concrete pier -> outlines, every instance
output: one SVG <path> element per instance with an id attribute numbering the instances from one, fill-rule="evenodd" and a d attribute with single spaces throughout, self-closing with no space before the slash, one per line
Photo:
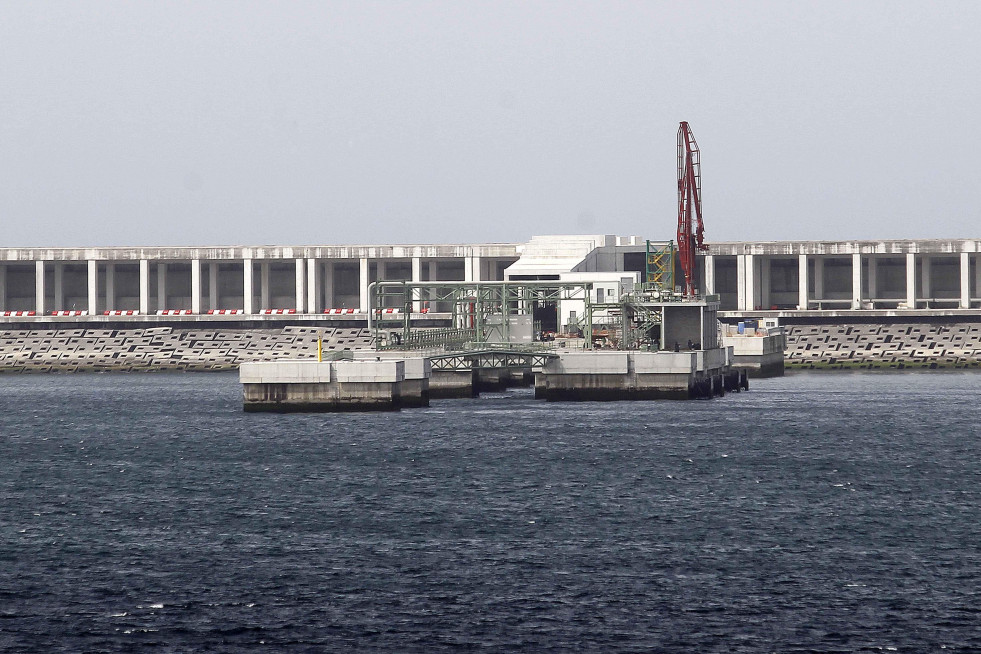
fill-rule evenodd
<path id="1" fill-rule="evenodd" d="M 400 360 L 346 361 L 284 361 L 243 363 L 240 369 L 240 380 L 243 386 L 244 409 L 248 412 L 295 412 L 382 411 L 399 410 L 402 406 L 402 388 L 405 377 L 404 362 Z"/>
<path id="2" fill-rule="evenodd" d="M 732 377 L 727 350 L 721 349 L 678 352 L 616 352 L 562 353 L 560 357 L 549 362 L 536 377 L 536 396 L 551 401 L 597 401 L 707 398 L 724 393 L 727 375 Z"/>
<path id="3" fill-rule="evenodd" d="M 780 331 L 774 333 L 760 332 L 753 330 L 741 333 L 733 331 L 723 333 L 723 345 L 733 348 L 733 365 L 746 370 L 749 376 L 761 378 L 780 376 L 784 375 L 784 352 L 786 341 L 784 333 Z"/>
<path id="4" fill-rule="evenodd" d="M 478 369 L 476 376 L 476 394 L 483 392 L 499 392 L 503 391 L 511 385 L 511 375 L 509 369 Z"/>
<path id="5" fill-rule="evenodd" d="M 432 372 L 430 359 L 420 356 L 412 357 L 406 353 L 394 352 L 382 352 L 367 350 L 351 352 L 354 361 L 389 361 L 398 360 L 404 363 L 404 377 L 401 390 L 401 404 L 402 408 L 428 407 L 430 403 L 430 380 Z"/>
<path id="6" fill-rule="evenodd" d="M 429 382 L 430 398 L 472 398 L 478 396 L 478 373 L 474 370 L 433 370 Z"/>
<path id="7" fill-rule="evenodd" d="M 403 408 L 428 406 L 430 397 L 476 397 L 482 380 L 495 382 L 494 389 L 505 388 L 512 383 L 512 372 L 507 367 L 460 370 L 433 370 L 431 359 L 419 356 L 398 359 L 397 352 L 341 352 L 341 358 L 329 361 L 285 361 L 244 363 L 240 370 L 245 410 L 279 412 L 318 411 L 322 412 L 396 410 Z M 615 351 L 611 352 L 565 352 L 547 358 L 536 378 L 536 397 L 550 401 L 637 400 L 709 398 L 749 387 L 746 373 L 732 368 L 730 347 L 680 352 Z"/>

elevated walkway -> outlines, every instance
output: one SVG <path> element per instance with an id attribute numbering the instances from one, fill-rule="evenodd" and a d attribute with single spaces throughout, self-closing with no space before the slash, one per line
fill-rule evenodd
<path id="1" fill-rule="evenodd" d="M 517 350 L 482 349 L 473 351 L 453 352 L 428 356 L 434 370 L 463 371 L 487 369 L 542 369 L 550 360 L 559 358 L 558 353 L 552 352 Z"/>

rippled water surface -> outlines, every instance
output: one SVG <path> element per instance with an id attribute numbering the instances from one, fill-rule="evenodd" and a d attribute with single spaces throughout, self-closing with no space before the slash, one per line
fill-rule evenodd
<path id="1" fill-rule="evenodd" d="M 981 646 L 981 374 L 802 374 L 755 382 L 750 392 L 697 402 L 545 404 L 523 389 L 470 400 L 434 401 L 431 408 L 384 414 L 257 415 L 243 413 L 236 375 L 136 375 L 0 376 L 0 651 L 75 652 L 155 651 L 166 652 L 468 651 L 733 652 L 977 651 Z"/>

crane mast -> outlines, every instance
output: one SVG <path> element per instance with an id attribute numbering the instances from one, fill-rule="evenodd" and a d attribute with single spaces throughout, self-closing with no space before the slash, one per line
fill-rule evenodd
<path id="1" fill-rule="evenodd" d="M 682 120 L 679 127 L 677 140 L 678 184 L 678 219 L 677 238 L 680 262 L 684 277 L 682 292 L 684 297 L 695 297 L 694 277 L 696 251 L 707 249 L 703 241 L 703 226 L 701 208 L 701 190 L 700 155 L 698 147 L 688 123 Z"/>

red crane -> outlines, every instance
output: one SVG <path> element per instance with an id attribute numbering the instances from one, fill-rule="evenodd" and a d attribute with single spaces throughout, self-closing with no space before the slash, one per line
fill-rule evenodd
<path id="1" fill-rule="evenodd" d="M 703 242 L 703 225 L 701 211 L 700 153 L 692 132 L 687 122 L 682 121 L 679 127 L 677 141 L 678 183 L 678 217 L 677 238 L 680 261 L 684 276 L 684 283 L 682 291 L 684 297 L 695 297 L 694 277 L 696 251 L 708 249 Z"/>

